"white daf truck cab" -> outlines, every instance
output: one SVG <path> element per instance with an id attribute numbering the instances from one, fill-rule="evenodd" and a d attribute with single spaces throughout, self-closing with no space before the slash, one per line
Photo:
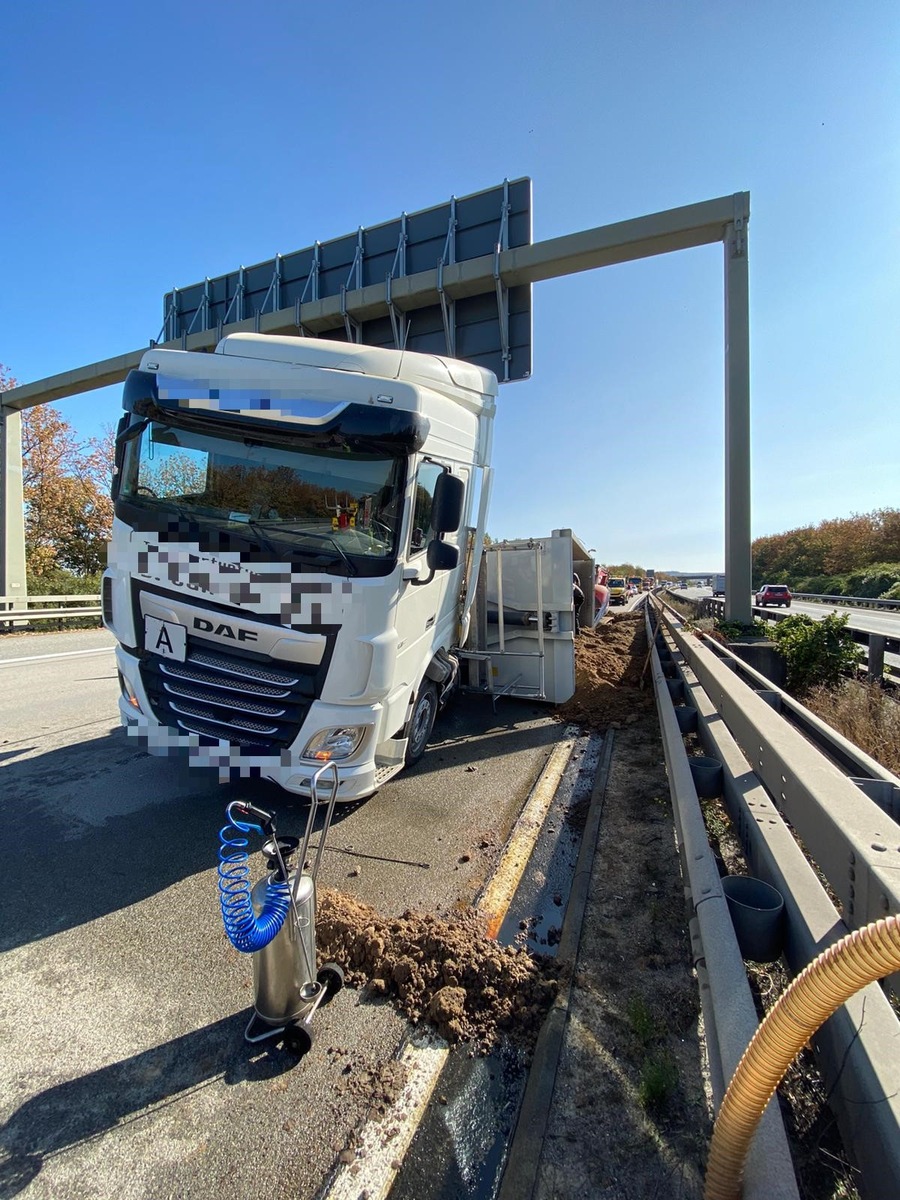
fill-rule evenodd
<path id="1" fill-rule="evenodd" d="M 116 444 L 115 519 L 102 591 L 104 622 L 116 637 L 122 723 L 155 754 L 186 753 L 191 764 L 217 768 L 221 779 L 260 776 L 302 795 L 322 763 L 336 763 L 341 802 L 363 798 L 423 754 L 439 707 L 464 673 L 469 688 L 560 702 L 574 692 L 573 565 L 588 577 L 593 568 L 567 530 L 517 550 L 495 551 L 475 604 L 490 489 L 491 438 L 498 382 L 490 372 L 468 363 L 435 356 L 311 338 L 235 334 L 222 339 L 212 354 L 151 348 L 127 379 Z M 534 562 L 530 575 L 516 564 Z"/>

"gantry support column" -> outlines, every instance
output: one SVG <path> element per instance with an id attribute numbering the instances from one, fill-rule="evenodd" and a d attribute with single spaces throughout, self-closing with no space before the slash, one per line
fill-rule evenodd
<path id="1" fill-rule="evenodd" d="M 734 197 L 734 221 L 727 226 L 724 245 L 725 293 L 725 620 L 749 624 L 752 616 L 751 589 L 751 528 L 749 340 L 748 230 L 749 214 L 749 194 L 737 193 Z"/>
<path id="2" fill-rule="evenodd" d="M 0 466 L 2 473 L 0 484 L 0 534 L 2 538 L 0 549 L 0 595 L 11 597 L 14 607 L 23 606 L 27 596 L 25 553 L 21 412 L 0 407 Z"/>

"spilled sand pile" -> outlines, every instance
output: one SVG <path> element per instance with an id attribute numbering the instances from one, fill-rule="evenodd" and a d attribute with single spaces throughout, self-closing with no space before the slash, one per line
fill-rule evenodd
<path id="1" fill-rule="evenodd" d="M 643 612 L 618 614 L 596 628 L 580 631 L 575 640 L 576 691 L 573 699 L 557 710 L 560 720 L 592 729 L 601 729 L 633 722 L 654 705 L 653 691 L 648 669 L 641 682 L 648 649 Z"/>
<path id="2" fill-rule="evenodd" d="M 558 964 L 521 949 L 507 948 L 484 936 L 482 921 L 474 911 L 445 920 L 428 913 L 407 912 L 397 919 L 384 919 L 372 908 L 334 890 L 322 888 L 318 898 L 316 931 L 319 960 L 338 962 L 345 970 L 348 984 L 367 987 L 370 995 L 389 996 L 412 1023 L 428 1022 L 449 1042 L 469 1041 L 482 1051 L 496 1043 L 501 1032 L 530 1047 L 557 992 Z"/>

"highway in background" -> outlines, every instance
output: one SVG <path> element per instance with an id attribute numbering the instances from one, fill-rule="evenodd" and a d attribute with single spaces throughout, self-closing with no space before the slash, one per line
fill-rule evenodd
<path id="1" fill-rule="evenodd" d="M 830 602 L 826 603 L 793 599 L 789 612 L 794 613 L 802 613 L 819 620 L 830 612 L 848 616 L 848 627 L 867 632 L 879 633 L 891 638 L 900 638 L 900 610 L 883 610 L 864 608 Z M 673 595 L 683 597 L 690 600 L 699 600 L 713 596 L 710 587 L 692 587 L 681 589 L 671 589 Z M 755 615 L 759 616 L 769 612 L 788 612 L 783 608 L 779 609 L 769 606 L 763 609 L 755 608 Z"/>
<path id="2" fill-rule="evenodd" d="M 790 609 L 769 606 L 762 608 L 755 606 L 753 612 L 755 619 L 765 619 L 767 614 L 803 614 L 818 620 L 831 613 L 848 617 L 848 628 L 867 634 L 880 634 L 889 639 L 884 658 L 885 666 L 890 667 L 895 678 L 900 670 L 900 655 L 897 651 L 900 643 L 900 610 L 879 610 L 839 604 L 793 599 Z M 673 595 L 689 600 L 698 601 L 712 596 L 712 589 L 704 586 L 679 589 L 670 589 Z"/>

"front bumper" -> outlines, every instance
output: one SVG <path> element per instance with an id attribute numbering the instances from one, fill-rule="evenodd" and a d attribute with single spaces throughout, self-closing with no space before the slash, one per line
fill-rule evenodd
<path id="1" fill-rule="evenodd" d="M 336 762 L 339 781 L 337 798 L 339 802 L 359 800 L 372 794 L 399 769 L 376 766 L 374 752 L 381 715 L 381 705 L 352 707 L 331 705 L 314 700 L 293 744 L 285 749 L 273 748 L 272 753 L 248 753 L 246 749 L 218 739 L 180 730 L 161 724 L 154 715 L 142 681 L 137 658 L 116 647 L 117 669 L 141 708 L 136 708 L 124 693 L 119 698 L 120 718 L 129 735 L 138 739 L 152 756 L 185 756 L 190 766 L 216 769 L 221 782 L 242 778 L 262 778 L 270 780 L 288 792 L 309 797 L 311 778 L 323 764 L 300 760 L 300 753 L 315 733 L 322 729 L 345 725 L 366 726 L 366 732 L 359 748 L 349 763 Z"/>

